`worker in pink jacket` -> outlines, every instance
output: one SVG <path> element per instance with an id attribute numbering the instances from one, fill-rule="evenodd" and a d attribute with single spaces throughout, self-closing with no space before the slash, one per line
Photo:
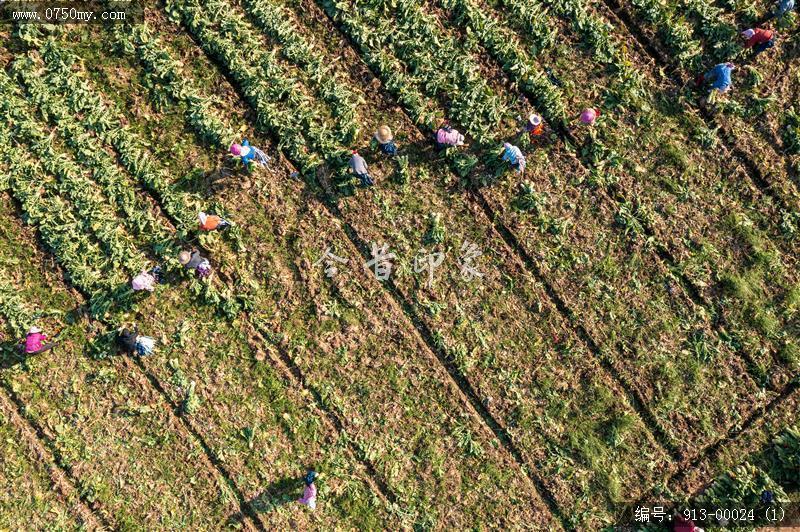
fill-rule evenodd
<path id="1" fill-rule="evenodd" d="M 24 345 L 21 346 L 25 354 L 32 355 L 41 353 L 53 348 L 57 344 L 54 342 L 48 343 L 44 343 L 48 338 L 46 334 L 44 334 L 40 328 L 33 326 L 29 330 L 24 341 Z"/>
<path id="2" fill-rule="evenodd" d="M 303 496 L 296 501 L 307 506 L 313 511 L 316 507 L 317 489 L 314 483 L 317 476 L 316 472 L 310 469 L 304 479 L 305 485 Z"/>
<path id="3" fill-rule="evenodd" d="M 436 136 L 436 148 L 438 152 L 449 147 L 456 147 L 464 145 L 464 136 L 456 130 L 451 127 L 446 121 L 438 130 Z"/>

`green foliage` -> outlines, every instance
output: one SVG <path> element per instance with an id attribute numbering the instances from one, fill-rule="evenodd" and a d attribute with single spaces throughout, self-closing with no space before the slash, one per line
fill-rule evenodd
<path id="1" fill-rule="evenodd" d="M 478 441 L 476 441 L 475 436 L 466 424 L 457 424 L 452 431 L 453 437 L 458 445 L 467 456 L 479 458 L 484 455 L 484 450 Z"/>
<path id="2" fill-rule="evenodd" d="M 35 315 L 25 305 L 14 287 L 3 280 L 5 276 L 5 272 L 0 269 L 0 317 L 2 317 L 17 337 L 22 338 L 30 326 L 34 325 L 35 319 Z"/>
<path id="3" fill-rule="evenodd" d="M 409 161 L 408 156 L 403 155 L 394 156 L 395 170 L 393 174 L 393 180 L 400 185 L 409 185 L 411 178 L 409 167 Z"/>
<path id="4" fill-rule="evenodd" d="M 566 118 L 566 112 L 559 90 L 531 59 L 527 51 L 523 49 L 517 36 L 511 31 L 498 24 L 480 7 L 466 0 L 440 0 L 443 7 L 454 14 L 456 18 L 473 35 L 477 38 L 490 53 L 498 58 L 503 68 L 533 99 L 535 105 L 551 123 L 563 123 Z M 488 140 L 485 135 L 472 134 L 480 141 Z M 545 31 L 543 38 L 549 33 Z"/>
<path id="5" fill-rule="evenodd" d="M 767 506 L 789 502 L 789 498 L 781 486 L 774 481 L 766 472 L 749 463 L 745 462 L 714 481 L 710 487 L 697 497 L 696 503 L 707 508 L 751 508 L 756 510 L 755 514 L 764 515 L 764 510 Z M 761 501 L 765 492 L 771 492 L 773 502 L 769 503 Z M 742 524 L 731 519 L 730 524 Z M 754 523 L 741 522 L 750 525 Z"/>
<path id="6" fill-rule="evenodd" d="M 787 429 L 773 441 L 772 452 L 768 454 L 769 472 L 770 476 L 788 489 L 795 490 L 800 489 L 800 424 Z"/>
<path id="7" fill-rule="evenodd" d="M 428 228 L 424 238 L 424 243 L 427 245 L 441 244 L 445 239 L 446 232 L 441 218 L 441 214 L 437 213 L 432 213 L 428 215 Z"/>
<path id="8" fill-rule="evenodd" d="M 621 204 L 614 221 L 622 228 L 626 235 L 645 235 L 645 230 L 637 213 L 637 209 L 629 203 Z"/>
<path id="9" fill-rule="evenodd" d="M 300 66 L 311 79 L 315 80 L 320 97 L 330 105 L 338 138 L 343 145 L 351 144 L 359 135 L 359 125 L 356 113 L 357 107 L 364 102 L 350 90 L 331 70 L 330 66 L 324 64 L 323 56 L 316 51 L 313 45 L 305 40 L 300 29 L 291 22 L 291 16 L 285 8 L 264 0 L 244 0 L 243 5 L 252 16 L 259 28 L 281 44 L 281 53 L 290 61 Z"/>
<path id="10" fill-rule="evenodd" d="M 182 234 L 172 235 L 164 225 L 136 195 L 127 179 L 119 172 L 114 161 L 98 142 L 98 138 L 114 147 L 123 166 L 158 197 L 164 210 L 184 233 L 196 227 L 197 200 L 188 194 L 174 191 L 164 171 L 155 164 L 151 153 L 138 136 L 121 123 L 109 106 L 72 68 L 80 60 L 72 52 L 62 47 L 54 40 L 48 40 L 42 48 L 42 58 L 49 71 L 41 80 L 33 75 L 37 70 L 28 67 L 31 58 L 12 69 L 23 81 L 40 108 L 55 121 L 66 141 L 80 155 L 109 198 L 125 216 L 121 219 L 131 233 L 145 235 L 153 250 L 162 260 L 162 266 L 179 275 L 187 275 L 175 258 L 179 249 L 183 247 L 177 240 Z M 241 311 L 241 300 L 228 288 L 219 291 L 210 284 L 192 279 L 191 290 L 205 303 L 215 307 L 230 319 Z M 91 308 L 94 316 L 108 319 L 111 307 L 130 303 L 131 292 L 120 287 L 128 286 L 126 279 L 117 279 L 113 290 L 97 291 L 86 286 L 79 285 L 86 293 L 92 293 Z M 101 223 L 110 228 L 102 230 L 101 239 L 109 249 L 113 242 L 110 238 L 117 223 L 109 216 Z M 98 200 L 86 198 L 80 206 L 88 219 L 97 218 L 101 210 L 94 207 Z M 132 276 L 144 268 L 144 262 L 123 258 L 117 259 Z M 62 168 L 53 166 L 53 171 L 67 179 L 79 174 L 78 168 Z M 54 96 L 57 89 L 73 96 L 64 100 Z M 27 131 L 29 135 L 37 135 L 37 126 L 31 124 Z M 84 128 L 96 132 L 97 138 L 85 134 Z M 110 284 L 115 282 L 114 277 L 103 280 Z M 67 163 L 53 155 L 62 166 Z M 95 222 L 92 228 L 102 227 L 100 222 Z M 104 264 L 103 260 L 97 259 L 93 264 Z M 74 115 L 80 116 L 80 122 L 76 122 Z M 18 105 L 24 110 L 28 106 Z M 29 118 L 22 115 L 20 120 Z"/>
<path id="11" fill-rule="evenodd" d="M 691 71 L 697 71 L 703 63 L 703 50 L 701 42 L 696 40 L 692 29 L 680 12 L 676 12 L 670 3 L 653 0 L 630 0 L 636 12 L 647 24 L 655 26 L 659 37 L 665 43 L 672 55 L 681 65 Z"/>
<path id="12" fill-rule="evenodd" d="M 628 435 L 636 426 L 636 418 L 633 414 L 625 412 L 615 416 L 606 427 L 607 433 L 607 442 L 614 447 L 619 447 L 624 443 Z"/>
<path id="13" fill-rule="evenodd" d="M 719 353 L 719 349 L 708 336 L 706 332 L 702 330 L 696 330 L 691 333 L 687 339 L 686 348 L 700 361 L 704 363 L 711 363 Z"/>
<path id="14" fill-rule="evenodd" d="M 173 58 L 159 39 L 152 36 L 148 26 L 143 24 L 134 26 L 116 25 L 114 29 L 115 41 L 118 47 L 135 53 L 146 67 L 146 82 L 156 98 L 162 100 L 169 98 L 186 103 L 190 125 L 196 130 L 200 138 L 221 150 L 226 150 L 234 140 L 234 131 L 214 110 L 218 106 L 214 99 L 201 94 L 192 85 L 190 79 L 185 73 L 181 62 Z"/>
<path id="15" fill-rule="evenodd" d="M 453 148 L 449 148 L 447 156 L 451 163 L 450 165 L 453 170 L 459 177 L 464 178 L 468 177 L 476 166 L 477 166 L 479 161 L 476 156 Z"/>
<path id="16" fill-rule="evenodd" d="M 788 153 L 796 155 L 800 154 L 800 108 L 793 106 L 785 112 L 783 117 L 782 132 L 784 148 Z"/>
<path id="17" fill-rule="evenodd" d="M 196 383 L 192 380 L 189 384 L 184 393 L 184 397 L 181 404 L 181 412 L 187 415 L 192 415 L 200 408 L 200 400 L 196 392 Z"/>
<path id="18" fill-rule="evenodd" d="M 542 215 L 543 207 L 547 205 L 547 197 L 543 194 L 536 192 L 534 185 L 530 180 L 526 180 L 520 184 L 519 187 L 518 195 L 514 202 L 514 207 L 520 211 L 533 212 L 538 215 Z"/>

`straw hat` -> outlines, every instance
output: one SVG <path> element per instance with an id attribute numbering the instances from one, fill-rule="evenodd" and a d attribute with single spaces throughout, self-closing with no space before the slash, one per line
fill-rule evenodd
<path id="1" fill-rule="evenodd" d="M 542 122 L 542 118 L 539 114 L 532 113 L 529 117 L 529 121 L 533 126 L 537 126 L 541 124 Z"/>
<path id="2" fill-rule="evenodd" d="M 178 258 L 179 262 L 183 265 L 187 264 L 191 259 L 191 254 L 187 251 L 181 251 L 178 256 Z"/>
<path id="3" fill-rule="evenodd" d="M 390 128 L 385 125 L 381 125 L 377 130 L 375 134 L 376 140 L 381 144 L 385 144 L 393 140 L 393 136 Z"/>
<path id="4" fill-rule="evenodd" d="M 42 332 L 40 328 L 35 326 L 31 326 L 33 327 L 30 327 L 27 334 L 33 334 L 40 333 Z"/>
<path id="5" fill-rule="evenodd" d="M 741 31 L 741 35 L 744 39 L 748 40 L 754 36 L 755 34 L 755 30 L 753 29 L 748 29 L 742 32 Z"/>

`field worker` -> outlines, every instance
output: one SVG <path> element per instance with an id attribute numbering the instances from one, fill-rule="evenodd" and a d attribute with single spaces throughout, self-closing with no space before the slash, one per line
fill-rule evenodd
<path id="1" fill-rule="evenodd" d="M 759 28 L 745 30 L 741 34 L 742 38 L 745 39 L 744 48 L 753 48 L 756 54 L 757 55 L 766 50 L 773 47 L 775 43 L 775 35 L 773 31 Z"/>
<path id="2" fill-rule="evenodd" d="M 673 532 L 705 532 L 702 528 L 696 526 L 692 520 L 687 520 L 684 516 L 680 514 L 676 514 L 674 518 Z"/>
<path id="3" fill-rule="evenodd" d="M 317 489 L 314 483 L 317 476 L 316 472 L 312 470 L 309 470 L 304 479 L 305 485 L 303 496 L 296 501 L 307 506 L 313 511 L 316 507 Z"/>
<path id="4" fill-rule="evenodd" d="M 711 85 L 711 91 L 716 90 L 721 93 L 725 93 L 730 89 L 732 82 L 732 72 L 736 66 L 729 62 L 727 63 L 720 63 L 703 75 L 701 79 L 704 83 Z"/>
<path id="5" fill-rule="evenodd" d="M 795 8 L 795 0 L 779 0 L 776 12 L 770 18 L 774 17 L 781 18 L 791 11 Z"/>
<path id="6" fill-rule="evenodd" d="M 211 231 L 224 229 L 230 227 L 232 223 L 216 215 L 209 215 L 204 212 L 200 212 L 198 215 L 200 231 Z"/>
<path id="7" fill-rule="evenodd" d="M 378 143 L 382 152 L 387 155 L 392 156 L 396 155 L 398 150 L 396 145 L 390 128 L 385 125 L 381 125 L 377 130 L 374 136 Z"/>
<path id="8" fill-rule="evenodd" d="M 154 291 L 157 280 L 155 276 L 151 272 L 147 271 L 142 271 L 141 273 L 134 277 L 131 283 L 134 291 L 141 291 L 145 290 L 150 292 Z"/>
<path id="9" fill-rule="evenodd" d="M 438 130 L 436 136 L 436 148 L 438 152 L 449 147 L 456 147 L 464 145 L 464 136 L 450 126 L 446 121 Z"/>
<path id="10" fill-rule="evenodd" d="M 138 327 L 135 326 L 133 332 L 126 328 L 120 330 L 118 337 L 118 343 L 126 353 L 144 356 L 152 354 L 154 350 L 155 342 L 153 338 L 138 334 Z"/>
<path id="11" fill-rule="evenodd" d="M 510 166 L 516 169 L 518 173 L 523 173 L 525 169 L 526 160 L 524 155 L 519 148 L 507 142 L 504 145 L 504 149 L 502 157 L 502 160 L 509 162 Z"/>
<path id="12" fill-rule="evenodd" d="M 525 130 L 533 137 L 542 135 L 544 131 L 544 123 L 542 117 L 539 115 L 534 113 L 529 116 L 527 123 L 526 121 Z"/>
<path id="13" fill-rule="evenodd" d="M 43 333 L 41 329 L 33 325 L 28 331 L 23 345 L 21 346 L 25 354 L 32 355 L 41 353 L 53 348 L 57 344 L 54 342 L 45 344 L 44 342 L 48 339 L 47 335 Z"/>
<path id="14" fill-rule="evenodd" d="M 359 154 L 357 150 L 353 150 L 348 164 L 350 171 L 354 173 L 360 180 L 360 185 L 363 187 L 373 186 L 374 182 L 368 171 L 368 167 L 366 161 Z"/>
<path id="15" fill-rule="evenodd" d="M 587 108 L 582 111 L 580 116 L 580 120 L 583 124 L 590 125 L 594 125 L 597 119 L 600 115 L 600 110 L 596 108 Z"/>
<path id="16" fill-rule="evenodd" d="M 187 269 L 195 271 L 196 275 L 200 278 L 205 278 L 210 276 L 212 270 L 210 262 L 200 254 L 196 249 L 191 252 L 187 251 L 180 251 L 178 258 L 179 262 Z"/>
<path id="17" fill-rule="evenodd" d="M 240 157 L 243 164 L 249 169 L 251 164 L 255 162 L 261 166 L 266 167 L 270 160 L 269 156 L 259 149 L 251 145 L 247 139 L 244 139 L 241 144 L 232 144 L 230 148 L 230 153 L 235 156 Z"/>

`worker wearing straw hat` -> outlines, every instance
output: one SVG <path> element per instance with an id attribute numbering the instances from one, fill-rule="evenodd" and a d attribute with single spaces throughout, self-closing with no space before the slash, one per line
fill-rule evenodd
<path id="1" fill-rule="evenodd" d="M 397 154 L 397 149 L 391 129 L 386 125 L 381 125 L 377 130 L 374 137 L 378 143 L 381 150 L 385 155 L 393 156 Z"/>
<path id="2" fill-rule="evenodd" d="M 212 270 L 210 262 L 200 254 L 196 249 L 191 252 L 187 251 L 181 251 L 178 256 L 179 261 L 186 269 L 195 271 L 197 277 L 202 278 L 210 276 Z"/>

